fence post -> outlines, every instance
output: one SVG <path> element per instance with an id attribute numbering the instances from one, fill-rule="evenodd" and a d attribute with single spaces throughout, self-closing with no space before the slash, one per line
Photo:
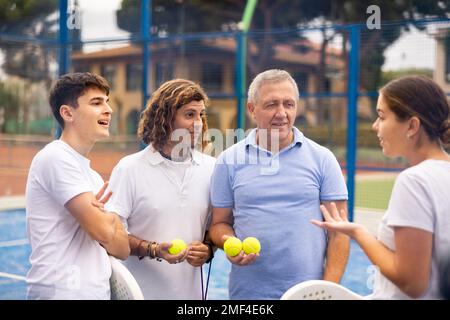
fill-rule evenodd
<path id="1" fill-rule="evenodd" d="M 347 170 L 347 184 L 349 196 L 348 205 L 348 217 L 350 221 L 353 221 L 354 216 L 355 194 L 355 175 L 357 139 L 357 113 L 359 89 L 359 68 L 360 32 L 360 28 L 357 24 L 350 27 L 350 40 L 351 48 L 349 54 L 348 85 L 348 93 L 347 138 L 346 168 Z"/>
<path id="2" fill-rule="evenodd" d="M 59 0 L 59 32 L 58 36 L 59 46 L 59 68 L 58 70 L 59 76 L 63 75 L 67 73 L 69 68 L 69 50 L 67 45 L 69 38 L 69 33 L 67 24 L 68 16 L 68 0 Z"/>
<path id="3" fill-rule="evenodd" d="M 144 109 L 149 96 L 148 91 L 148 81 L 150 69 L 149 62 L 150 56 L 149 43 L 151 35 L 150 32 L 151 20 L 152 0 L 141 0 L 141 27 L 142 48 L 143 52 L 142 59 L 143 59 L 142 63 L 143 67 L 142 74 L 142 108 Z"/>
<path id="4" fill-rule="evenodd" d="M 149 48 L 151 36 L 150 30 L 151 26 L 151 20 L 152 0 L 141 0 L 141 15 L 140 19 L 141 23 L 140 27 L 142 44 L 142 108 L 142 112 L 145 108 L 146 104 L 149 97 L 149 89 L 148 82 L 150 70 L 150 66 L 149 66 L 151 54 Z M 141 140 L 140 145 L 140 149 L 142 150 L 147 146 Z"/>
<path id="5" fill-rule="evenodd" d="M 69 49 L 67 44 L 69 39 L 69 32 L 67 24 L 68 20 L 68 0 L 59 0 L 59 19 L 58 42 L 58 75 L 61 76 L 67 73 L 69 69 L 70 62 L 69 57 Z M 57 140 L 61 136 L 62 130 L 58 123 L 54 120 L 56 126 L 55 137 Z"/>
<path id="6" fill-rule="evenodd" d="M 247 75 L 246 71 L 247 49 L 247 37 L 251 22 L 258 0 L 247 0 L 246 6 L 243 15 L 241 22 L 239 24 L 240 31 L 237 36 L 236 75 L 236 81 L 237 109 L 237 127 L 240 129 L 238 139 L 239 140 L 244 138 L 242 131 L 245 130 L 246 111 L 245 102 L 246 83 Z"/>
<path id="7" fill-rule="evenodd" d="M 236 85 L 235 89 L 237 101 L 237 129 L 245 129 L 245 114 L 246 116 L 245 107 L 245 99 L 244 95 L 245 91 L 246 65 L 246 31 L 238 31 L 236 39 L 237 43 L 236 60 Z M 238 141 L 244 138 L 243 136 L 238 136 Z"/>

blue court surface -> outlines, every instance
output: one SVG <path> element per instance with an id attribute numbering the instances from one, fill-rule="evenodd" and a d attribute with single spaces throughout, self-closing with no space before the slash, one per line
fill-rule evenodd
<path id="1" fill-rule="evenodd" d="M 21 300 L 26 298 L 26 291 L 25 276 L 30 266 L 28 259 L 31 250 L 26 237 L 25 210 L 0 211 L 0 300 Z M 357 244 L 352 242 L 349 262 L 343 279 L 342 284 L 352 290 L 362 295 L 366 295 L 371 293 L 371 286 L 374 269 L 367 258 Z M 230 264 L 221 250 L 217 250 L 212 266 L 208 292 L 208 299 L 228 299 L 228 276 L 230 268 Z M 205 282 L 207 272 L 204 272 Z"/>

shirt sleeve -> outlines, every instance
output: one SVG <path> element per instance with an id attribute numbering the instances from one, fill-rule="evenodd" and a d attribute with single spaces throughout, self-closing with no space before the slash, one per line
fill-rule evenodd
<path id="1" fill-rule="evenodd" d="M 210 205 L 208 208 L 208 209 L 205 225 L 205 231 L 208 231 L 210 229 L 212 218 L 212 209 Z"/>
<path id="2" fill-rule="evenodd" d="M 80 165 L 75 158 L 62 152 L 62 153 L 56 156 L 53 155 L 42 159 L 42 169 L 40 172 L 40 180 L 47 193 L 50 194 L 59 205 L 63 206 L 77 195 L 87 192 L 93 192 L 93 186 L 90 185 Z"/>
<path id="3" fill-rule="evenodd" d="M 428 189 L 424 181 L 418 176 L 413 175 L 403 171 L 397 178 L 392 192 L 391 197 L 387 211 L 387 225 L 393 227 L 410 227 L 422 229 L 434 233 L 434 221 L 433 208 Z"/>
<path id="4" fill-rule="evenodd" d="M 128 219 L 130 215 L 133 210 L 133 194 L 132 175 L 127 168 L 123 166 L 119 163 L 113 170 L 109 182 L 109 190 L 112 191 L 112 195 L 108 202 L 106 203 L 105 207 L 109 212 L 113 212 L 117 214 L 122 218 L 122 222 L 124 222 L 123 218 L 124 219 Z"/>
<path id="5" fill-rule="evenodd" d="M 230 172 L 230 165 L 224 161 L 224 153 L 222 153 L 217 162 L 214 169 L 211 180 L 211 184 L 210 193 L 211 203 L 213 207 L 222 208 L 228 208 L 233 207 L 234 203 L 233 191 L 232 189 Z"/>
<path id="6" fill-rule="evenodd" d="M 344 178 L 339 164 L 336 158 L 332 152 L 326 149 L 326 153 L 322 165 L 322 176 L 320 190 L 320 201 L 344 200 L 348 200 L 348 193 Z"/>

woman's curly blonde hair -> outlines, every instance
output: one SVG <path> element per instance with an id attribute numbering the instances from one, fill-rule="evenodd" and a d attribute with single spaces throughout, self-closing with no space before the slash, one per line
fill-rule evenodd
<path id="1" fill-rule="evenodd" d="M 181 107 L 193 101 L 203 101 L 207 107 L 209 104 L 209 100 L 203 89 L 197 84 L 191 81 L 183 79 L 174 79 L 164 83 L 155 91 L 147 102 L 146 109 L 142 112 L 138 130 L 138 136 L 144 143 L 149 144 L 151 143 L 155 150 L 162 150 L 163 147 L 169 140 L 173 130 L 173 124 L 176 112 Z M 208 129 L 206 115 L 202 117 L 203 128 L 202 126 L 202 151 L 208 143 L 205 133 Z"/>

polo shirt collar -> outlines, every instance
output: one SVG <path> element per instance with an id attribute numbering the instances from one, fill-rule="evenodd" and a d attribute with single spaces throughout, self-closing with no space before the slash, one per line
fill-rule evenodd
<path id="1" fill-rule="evenodd" d="M 192 159 L 194 164 L 199 165 L 202 161 L 201 157 L 202 157 L 201 151 L 200 153 L 199 151 L 195 149 L 191 149 L 192 155 Z"/>
<path id="2" fill-rule="evenodd" d="M 145 148 L 146 152 L 146 156 L 149 161 L 151 165 L 157 165 L 163 162 L 164 160 L 164 159 L 158 151 L 156 151 L 154 147 L 150 144 Z"/>
<path id="3" fill-rule="evenodd" d="M 294 135 L 294 137 L 293 142 L 286 148 L 291 148 L 297 145 L 301 146 L 303 144 L 304 140 L 304 135 L 298 128 L 294 127 L 292 128 Z M 254 128 L 248 135 L 245 139 L 244 142 L 246 147 L 251 145 L 252 146 L 256 148 L 260 148 L 259 147 L 256 142 L 256 138 L 257 128 Z"/>
<path id="4" fill-rule="evenodd" d="M 293 127 L 294 137 L 294 139 L 291 145 L 293 146 L 298 145 L 302 145 L 304 141 L 304 136 L 302 132 L 296 127 Z"/>
<path id="5" fill-rule="evenodd" d="M 250 145 L 256 148 L 258 148 L 258 146 L 256 142 L 256 138 L 257 128 L 253 128 L 255 129 L 252 129 L 245 139 L 244 142 L 246 147 Z"/>
<path id="6" fill-rule="evenodd" d="M 151 165 L 157 165 L 163 162 L 165 158 L 150 144 L 145 148 L 147 157 Z M 194 164 L 199 165 L 201 162 L 201 153 L 195 149 L 191 149 L 192 153 L 192 159 Z"/>

